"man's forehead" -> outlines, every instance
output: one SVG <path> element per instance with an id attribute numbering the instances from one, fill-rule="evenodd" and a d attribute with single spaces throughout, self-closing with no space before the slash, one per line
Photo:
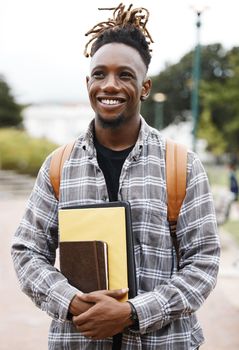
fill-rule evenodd
<path id="1" fill-rule="evenodd" d="M 118 64 L 124 66 L 134 66 L 140 69 L 147 70 L 145 65 L 138 51 L 134 48 L 128 45 L 121 43 L 107 43 L 98 49 L 94 55 L 91 59 L 90 69 L 92 69 L 96 66 L 107 66 L 110 64 Z"/>

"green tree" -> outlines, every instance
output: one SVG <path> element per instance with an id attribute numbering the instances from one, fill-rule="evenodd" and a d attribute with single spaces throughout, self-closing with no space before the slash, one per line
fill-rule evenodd
<path id="1" fill-rule="evenodd" d="M 214 154 L 219 155 L 226 152 L 239 156 L 239 47 L 235 47 L 227 51 L 223 48 L 221 44 L 214 44 L 201 47 L 201 70 L 200 93 L 200 112 L 198 132 L 198 136 L 205 138 L 208 142 L 208 147 Z M 158 76 L 152 76 L 153 86 L 151 98 L 144 103 L 142 107 L 142 113 L 151 125 L 155 125 L 155 103 L 153 99 L 154 92 L 162 92 L 168 97 L 164 103 L 164 116 L 163 125 L 164 127 L 177 120 L 185 120 L 191 113 L 191 98 L 193 50 L 182 57 L 178 64 L 168 65 Z"/>
<path id="2" fill-rule="evenodd" d="M 0 127 L 19 126 L 21 125 L 23 120 L 21 114 L 22 107 L 18 104 L 16 103 L 9 86 L 3 77 L 4 76 L 0 76 Z"/>
<path id="3" fill-rule="evenodd" d="M 239 156 L 239 47 L 235 47 L 227 53 L 227 59 L 229 68 L 228 71 L 228 78 L 224 81 L 202 82 L 201 91 L 201 101 L 203 107 L 200 120 L 199 135 L 200 136 L 207 139 L 209 147 L 214 154 L 220 154 L 226 152 Z M 219 138 L 220 140 L 220 146 L 219 143 Z"/>
<path id="4" fill-rule="evenodd" d="M 192 75 L 193 51 L 188 52 L 190 53 L 185 54 L 177 64 L 167 65 L 165 69 L 156 76 L 151 77 L 153 82 L 151 97 L 142 104 L 142 113 L 150 124 L 154 126 L 155 104 L 153 97 L 154 93 L 161 92 L 167 96 L 167 99 L 164 103 L 164 119 L 163 123 L 164 127 L 173 122 L 177 119 L 181 120 L 185 120 L 189 114 L 191 109 L 191 97 Z M 212 45 L 202 46 L 201 51 L 201 76 L 202 80 L 212 82 L 217 81 L 223 82 L 230 77 L 231 72 L 226 51 L 223 48 L 221 44 L 217 43 Z"/>

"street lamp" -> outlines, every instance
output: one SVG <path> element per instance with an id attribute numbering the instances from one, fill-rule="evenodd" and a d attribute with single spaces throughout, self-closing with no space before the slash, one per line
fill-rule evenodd
<path id="1" fill-rule="evenodd" d="M 193 150 L 196 151 L 196 136 L 198 124 L 199 114 L 199 93 L 200 71 L 200 61 L 201 55 L 200 38 L 201 20 L 201 16 L 203 12 L 206 8 L 205 6 L 202 6 L 198 7 L 192 7 L 193 9 L 196 13 L 197 18 L 196 23 L 196 44 L 194 54 L 193 68 L 192 77 L 192 83 L 191 104 L 192 114 L 193 124 L 193 128 L 192 132 L 193 136 Z"/>
<path id="2" fill-rule="evenodd" d="M 163 127 L 163 104 L 166 99 L 166 95 L 158 92 L 153 95 L 153 99 L 155 103 L 155 112 L 154 121 L 154 125 L 156 129 L 161 130 Z"/>

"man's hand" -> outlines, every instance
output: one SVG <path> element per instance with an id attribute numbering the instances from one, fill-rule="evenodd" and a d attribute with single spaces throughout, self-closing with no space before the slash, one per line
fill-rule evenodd
<path id="1" fill-rule="evenodd" d="M 112 336 L 122 331 L 133 323 L 131 319 L 130 320 L 131 309 L 130 305 L 126 302 L 120 302 L 115 299 L 121 299 L 127 291 L 123 294 L 119 291 L 104 291 L 102 294 L 102 291 L 85 294 L 78 295 L 78 298 L 84 303 L 92 305 L 91 308 L 77 316 L 73 317 L 73 322 L 76 327 L 84 336 L 89 337 L 95 339 L 104 339 L 110 336 Z"/>
<path id="2" fill-rule="evenodd" d="M 91 303 L 85 302 L 80 299 L 80 295 L 82 294 L 78 293 L 80 294 L 76 294 L 72 300 L 69 306 L 69 311 L 71 315 L 75 316 L 79 315 L 84 312 L 88 310 L 89 308 L 93 306 L 93 304 Z"/>
<path id="3" fill-rule="evenodd" d="M 79 293 L 74 296 L 74 297 L 71 302 L 69 307 L 69 311 L 73 316 L 77 316 L 86 311 L 94 305 L 94 303 L 85 301 L 80 297 L 84 294 Z M 97 294 L 109 296 L 116 299 L 120 299 L 123 298 L 128 291 L 128 289 L 120 289 L 116 290 L 105 290 L 95 291 L 89 294 L 92 295 L 99 295 Z"/>

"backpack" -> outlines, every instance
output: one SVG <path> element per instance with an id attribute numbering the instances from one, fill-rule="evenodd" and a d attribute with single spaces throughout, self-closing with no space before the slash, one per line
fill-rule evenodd
<path id="1" fill-rule="evenodd" d="M 176 252 L 177 260 L 177 268 L 179 269 L 180 254 L 179 249 L 179 243 L 177 239 L 176 232 L 177 221 L 180 209 L 186 193 L 186 182 L 187 160 L 187 149 L 184 145 L 176 143 L 170 139 L 166 139 L 166 174 L 167 196 L 168 200 L 167 209 L 167 217 L 169 224 L 171 239 Z M 69 159 L 71 153 L 75 143 L 75 141 L 57 148 L 54 152 L 50 164 L 49 175 L 56 199 L 59 200 L 59 194 L 61 175 L 65 161 Z"/>

